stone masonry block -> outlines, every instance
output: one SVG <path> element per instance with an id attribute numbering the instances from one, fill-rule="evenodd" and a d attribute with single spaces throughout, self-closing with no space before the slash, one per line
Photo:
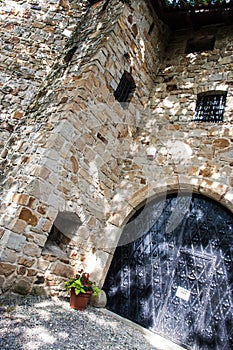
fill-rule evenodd
<path id="1" fill-rule="evenodd" d="M 57 173 L 58 173 L 60 165 L 59 165 L 58 161 L 53 159 L 47 158 L 44 163 L 43 165 L 51 171 Z"/>
<path id="2" fill-rule="evenodd" d="M 15 265 L 8 263 L 0 263 L 0 275 L 8 276 L 12 274 L 16 269 L 17 267 Z"/>
<path id="3" fill-rule="evenodd" d="M 16 282 L 16 284 L 14 286 L 13 290 L 14 292 L 19 294 L 26 295 L 29 293 L 31 287 L 32 281 L 31 279 L 25 277 Z"/>
<path id="4" fill-rule="evenodd" d="M 36 261 L 34 258 L 24 257 L 20 257 L 18 260 L 18 264 L 21 265 L 25 266 L 26 267 L 32 267 Z"/>
<path id="5" fill-rule="evenodd" d="M 39 199 L 41 198 L 44 201 L 42 202 L 46 202 L 47 201 L 49 196 L 53 191 L 53 187 L 47 182 L 43 181 L 39 179 L 35 179 L 29 184 L 28 188 L 28 192 L 35 197 Z"/>
<path id="6" fill-rule="evenodd" d="M 24 220 L 18 219 L 17 218 L 14 222 L 12 229 L 12 231 L 18 233 L 18 234 L 23 233 L 27 225 L 27 224 Z"/>
<path id="7" fill-rule="evenodd" d="M 36 165 L 32 171 L 32 173 L 33 175 L 41 178 L 46 180 L 49 176 L 51 172 L 51 170 L 50 170 L 44 166 Z"/>
<path id="8" fill-rule="evenodd" d="M 225 194 L 227 191 L 227 186 L 220 183 L 216 181 L 203 180 L 201 183 L 200 187 L 199 189 L 201 194 L 206 195 L 216 200 L 217 201 L 221 200 L 221 199 Z"/>
<path id="9" fill-rule="evenodd" d="M 4 233 L 4 229 L 2 228 L 0 228 L 0 240 L 2 238 Z"/>
<path id="10" fill-rule="evenodd" d="M 64 144 L 66 141 L 67 140 L 63 137 L 58 133 L 59 134 L 54 134 L 50 136 L 45 145 L 46 148 L 53 148 L 58 151 L 61 150 L 64 145 Z"/>
<path id="11" fill-rule="evenodd" d="M 15 263 L 17 258 L 17 254 L 16 256 L 15 251 L 7 248 L 5 249 L 4 250 L 1 255 L 1 260 L 2 262 Z"/>
<path id="12" fill-rule="evenodd" d="M 230 146 L 230 144 L 229 140 L 221 138 L 222 139 L 217 139 L 213 142 L 213 146 L 216 148 L 226 148 Z"/>
<path id="13" fill-rule="evenodd" d="M 63 120 L 60 124 L 56 129 L 55 131 L 67 140 L 69 141 L 72 137 L 72 133 L 73 134 L 75 129 L 74 128 L 67 120 Z"/>
<path id="14" fill-rule="evenodd" d="M 29 196 L 25 194 L 15 193 L 13 196 L 12 200 L 14 200 L 12 201 L 18 204 L 25 205 L 28 203 L 29 197 Z"/>
<path id="15" fill-rule="evenodd" d="M 35 257 L 39 257 L 41 254 L 41 248 L 36 245 L 37 244 L 31 243 L 26 243 L 23 250 L 23 253 L 28 256 Z"/>
<path id="16" fill-rule="evenodd" d="M 50 263 L 51 262 L 44 259 L 42 257 L 38 259 L 38 269 L 44 271 L 49 267 Z"/>
<path id="17" fill-rule="evenodd" d="M 47 235 L 41 232 L 39 233 L 34 233 L 33 236 L 33 242 L 37 245 L 41 247 L 43 247 L 47 239 Z"/>
<path id="18" fill-rule="evenodd" d="M 17 252 L 21 251 L 22 248 L 25 242 L 26 238 L 22 235 L 16 234 L 12 232 L 9 235 L 9 236 L 8 240 L 6 244 L 6 248 L 17 251 Z"/>
<path id="19" fill-rule="evenodd" d="M 20 213 L 19 218 L 20 219 L 29 224 L 33 226 L 36 226 L 38 221 L 38 219 L 32 212 L 32 211 L 25 207 L 23 208 L 22 208 Z"/>
<path id="20" fill-rule="evenodd" d="M 221 200 L 221 203 L 225 206 L 233 213 L 233 190 L 228 190 L 224 196 Z"/>
<path id="21" fill-rule="evenodd" d="M 54 274 L 58 276 L 62 276 L 68 278 L 74 275 L 76 270 L 69 265 L 58 262 L 52 267 L 51 272 L 53 274 Z"/>
<path id="22" fill-rule="evenodd" d="M 71 156 L 70 159 L 72 165 L 72 169 L 74 173 L 77 173 L 78 171 L 78 164 L 77 160 L 75 156 Z"/>

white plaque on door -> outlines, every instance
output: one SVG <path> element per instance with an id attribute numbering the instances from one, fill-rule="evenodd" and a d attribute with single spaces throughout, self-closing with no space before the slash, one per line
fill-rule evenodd
<path id="1" fill-rule="evenodd" d="M 186 301 L 188 301 L 190 297 L 191 291 L 188 290 L 182 287 L 178 286 L 176 293 L 176 296 Z"/>

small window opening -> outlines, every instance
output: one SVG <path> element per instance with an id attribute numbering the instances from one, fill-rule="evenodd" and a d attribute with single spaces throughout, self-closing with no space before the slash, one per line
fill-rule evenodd
<path id="1" fill-rule="evenodd" d="M 42 255 L 47 255 L 56 257 L 60 260 L 64 262 L 69 262 L 69 260 L 67 252 L 65 247 L 69 245 L 70 239 L 63 234 L 55 225 L 53 225 L 48 237 L 48 238 L 44 246 L 42 251 Z"/>
<path id="2" fill-rule="evenodd" d="M 211 93 L 199 94 L 197 100 L 194 121 L 209 122 L 221 122 L 223 121 L 223 117 L 226 101 L 226 92 L 213 92 Z"/>
<path id="3" fill-rule="evenodd" d="M 134 80 L 129 72 L 124 72 L 124 73 L 122 76 L 118 86 L 115 92 L 114 91 L 114 96 L 118 102 L 122 103 L 126 102 L 130 102 L 136 87 Z"/>
<path id="4" fill-rule="evenodd" d="M 77 214 L 69 212 L 59 212 L 55 220 L 46 242 L 42 251 L 42 255 L 48 255 L 57 256 L 60 260 L 67 261 L 69 260 L 67 254 L 67 248 L 70 242 L 75 235 L 80 225 L 82 224 Z"/>
<path id="5" fill-rule="evenodd" d="M 67 63 L 71 61 L 78 47 L 77 46 L 73 46 L 75 47 L 70 48 L 67 52 L 64 58 L 65 62 Z"/>
<path id="6" fill-rule="evenodd" d="M 106 0 L 102 8 L 103 13 L 107 8 L 109 4 L 110 0 Z"/>
<path id="7" fill-rule="evenodd" d="M 175 84 L 167 84 L 166 90 L 169 92 L 175 91 L 178 90 L 177 85 Z"/>
<path id="8" fill-rule="evenodd" d="M 90 4 L 90 5 L 94 5 L 96 3 L 100 1 L 101 0 L 88 0 Z"/>
<path id="9" fill-rule="evenodd" d="M 212 50 L 214 49 L 215 39 L 215 37 L 213 36 L 209 36 L 207 37 L 196 39 L 192 38 L 187 41 L 187 43 L 185 53 L 204 52 L 202 51 Z"/>

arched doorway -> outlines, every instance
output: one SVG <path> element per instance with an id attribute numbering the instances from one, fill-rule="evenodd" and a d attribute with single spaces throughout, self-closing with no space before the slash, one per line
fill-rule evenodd
<path id="1" fill-rule="evenodd" d="M 229 211 L 216 202 L 205 197 L 194 195 L 189 200 L 188 196 L 178 197 L 174 195 L 162 200 L 157 200 L 147 205 L 146 211 L 142 208 L 131 220 L 137 239 L 124 245 L 117 247 L 104 286 L 108 299 L 107 307 L 112 311 L 168 338 L 188 349 L 202 349 L 229 350 L 233 348 L 232 292 L 233 272 L 232 264 L 233 256 L 233 216 Z M 177 225 L 170 226 L 171 217 L 176 212 L 182 212 L 182 219 L 177 221 Z M 128 236 L 127 226 L 123 233 L 123 239 Z M 186 208 L 178 203 L 187 203 Z M 149 228 L 145 225 L 150 221 Z M 152 218 L 156 218 L 153 223 Z M 155 214 L 159 212 L 159 216 Z"/>

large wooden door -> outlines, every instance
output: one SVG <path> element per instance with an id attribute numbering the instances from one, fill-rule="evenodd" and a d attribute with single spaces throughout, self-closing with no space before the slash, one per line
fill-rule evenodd
<path id="1" fill-rule="evenodd" d="M 189 203 L 185 198 L 172 196 L 163 201 L 163 207 L 161 211 L 161 201 L 151 203 L 145 210 L 141 209 L 131 221 L 130 229 L 135 231 L 136 240 L 118 247 L 115 252 L 113 260 L 104 285 L 108 300 L 107 306 L 110 310 L 168 338 L 188 349 L 213 350 L 229 350 L 233 348 L 232 292 L 233 270 L 232 262 L 233 246 L 233 218 L 231 213 L 217 203 L 204 197 L 193 196 Z M 168 229 L 171 218 L 175 211 L 180 211 L 182 201 L 188 203 L 188 206 L 182 214 L 183 219 L 177 221 L 172 230 Z M 122 243 L 129 233 L 123 232 Z M 156 218 L 153 223 L 150 218 Z M 150 222 L 149 229 L 147 223 Z"/>

